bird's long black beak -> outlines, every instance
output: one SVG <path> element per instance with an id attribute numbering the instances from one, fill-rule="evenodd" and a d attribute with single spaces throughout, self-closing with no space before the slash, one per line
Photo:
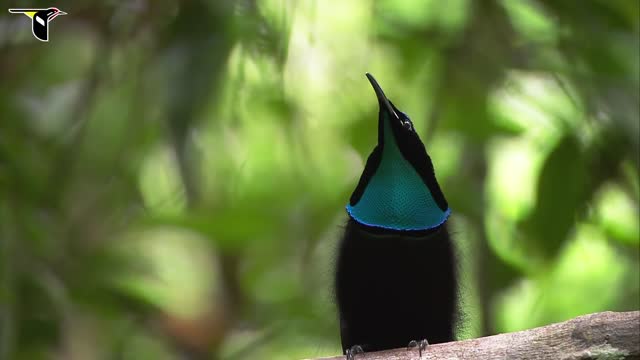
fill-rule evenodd
<path id="1" fill-rule="evenodd" d="M 381 110 L 386 109 L 393 118 L 399 119 L 399 117 L 385 95 L 382 89 L 378 83 L 375 79 L 370 73 L 366 73 L 366 76 L 370 82 L 375 92 L 378 99 L 379 105 Z"/>

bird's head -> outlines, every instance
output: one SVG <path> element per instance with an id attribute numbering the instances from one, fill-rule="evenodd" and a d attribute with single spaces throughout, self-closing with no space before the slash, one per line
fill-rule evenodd
<path id="1" fill-rule="evenodd" d="M 374 89 L 379 105 L 378 128 L 378 143 L 369 157 L 359 182 L 350 199 L 347 210 L 353 219 L 364 225 L 393 230 L 405 231 L 433 229 L 444 223 L 450 214 L 450 210 L 436 180 L 432 162 L 409 117 L 398 109 L 385 95 L 382 89 L 373 76 L 367 73 L 366 75 Z"/>
<path id="2" fill-rule="evenodd" d="M 53 7 L 50 7 L 45 10 L 41 10 L 42 14 L 38 14 L 38 15 L 42 15 L 42 17 L 47 19 L 48 22 L 52 20 L 56 17 L 60 15 L 66 15 L 67 13 L 62 11 L 57 8 Z"/>

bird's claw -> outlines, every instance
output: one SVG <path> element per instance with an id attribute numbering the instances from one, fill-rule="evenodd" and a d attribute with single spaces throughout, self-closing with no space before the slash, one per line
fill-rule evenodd
<path id="1" fill-rule="evenodd" d="M 346 350 L 346 360 L 355 360 L 355 356 L 358 354 L 365 353 L 360 345 L 355 345 Z"/>
<path id="2" fill-rule="evenodd" d="M 411 350 L 410 349 L 418 346 L 419 354 L 420 359 L 422 356 L 422 352 L 426 350 L 429 345 L 428 340 L 424 339 L 419 341 L 414 340 L 410 341 L 407 347 L 407 350 Z"/>

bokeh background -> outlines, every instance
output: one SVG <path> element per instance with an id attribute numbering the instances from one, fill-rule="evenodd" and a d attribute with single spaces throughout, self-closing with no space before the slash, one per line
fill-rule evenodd
<path id="1" fill-rule="evenodd" d="M 544 1 L 540 0 L 349 0 L 277 0 L 205 1 L 187 0 L 75 1 L 51 3 L 69 14 L 53 20 L 48 44 L 33 39 L 27 17 L 0 11 L 0 359 L 285 359 L 310 358 L 341 353 L 331 285 L 336 242 L 347 217 L 343 208 L 376 141 L 377 102 L 364 73 L 373 72 L 393 102 L 412 118 L 433 159 L 439 181 L 453 209 L 452 225 L 460 255 L 463 318 L 458 336 L 462 339 L 529 328 L 604 310 L 636 310 L 640 308 L 639 211 L 640 2 L 625 0 Z M 27 6 L 23 1 L 3 2 L 6 8 Z"/>

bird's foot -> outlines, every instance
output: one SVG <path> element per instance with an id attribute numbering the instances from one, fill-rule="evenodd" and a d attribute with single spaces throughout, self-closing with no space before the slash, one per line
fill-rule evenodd
<path id="1" fill-rule="evenodd" d="M 356 355 L 358 354 L 365 353 L 360 345 L 355 345 L 346 350 L 346 360 L 354 360 Z"/>
<path id="2" fill-rule="evenodd" d="M 419 341 L 414 340 L 410 341 L 407 347 L 407 351 L 413 348 L 418 347 L 420 359 L 422 356 L 422 352 L 427 349 L 429 345 L 428 340 L 424 339 Z"/>

